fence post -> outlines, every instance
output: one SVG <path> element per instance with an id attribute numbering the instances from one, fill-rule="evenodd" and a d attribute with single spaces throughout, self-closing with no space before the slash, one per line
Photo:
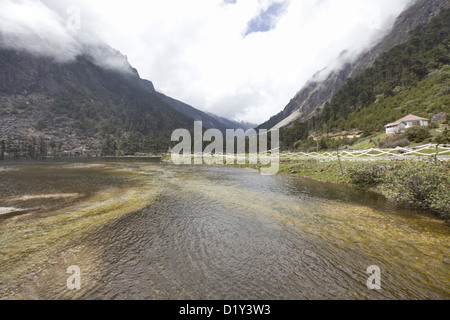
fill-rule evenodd
<path id="1" fill-rule="evenodd" d="M 438 162 L 439 147 L 439 142 L 436 146 L 435 162 L 436 166 Z"/>
<path id="2" fill-rule="evenodd" d="M 344 176 L 344 172 L 342 167 L 339 151 L 339 147 L 336 148 L 337 154 L 337 156 L 341 172 L 342 176 Z"/>

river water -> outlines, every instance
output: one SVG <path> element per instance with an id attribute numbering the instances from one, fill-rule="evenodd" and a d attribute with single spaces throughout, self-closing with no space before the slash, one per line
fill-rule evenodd
<path id="1" fill-rule="evenodd" d="M 317 182 L 297 177 L 283 176 L 261 176 L 257 171 L 229 167 L 195 166 L 179 166 L 141 159 L 113 159 L 82 162 L 0 163 L 0 299 L 261 299 L 265 300 L 294 299 L 450 299 L 450 276 L 449 225 L 427 213 L 394 206 L 381 196 L 341 185 Z M 73 291 L 67 289 L 68 266 L 78 266 L 81 271 L 81 289 Z M 369 266 L 378 266 L 381 271 L 381 290 L 370 290 L 367 285 Z"/>

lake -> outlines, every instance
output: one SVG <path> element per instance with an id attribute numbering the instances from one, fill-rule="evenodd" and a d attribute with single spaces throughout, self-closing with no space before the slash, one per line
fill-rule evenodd
<path id="1" fill-rule="evenodd" d="M 9 299 L 246 299 L 276 300 L 331 299 L 450 299 L 449 225 L 429 213 L 395 206 L 380 195 L 342 185 L 319 182 L 292 176 L 262 176 L 255 170 L 221 166 L 179 166 L 148 159 L 93 159 L 87 160 L 32 162 L 0 162 L 0 299 Z M 66 272 L 71 265 L 81 269 L 81 290 L 67 290 L 67 279 L 72 275 Z M 367 285 L 369 265 L 380 267 L 381 290 L 371 290 Z"/>

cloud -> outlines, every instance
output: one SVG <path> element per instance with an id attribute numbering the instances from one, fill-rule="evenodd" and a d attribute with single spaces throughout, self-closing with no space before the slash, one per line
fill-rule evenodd
<path id="1" fill-rule="evenodd" d="M 80 55 L 89 55 L 97 65 L 105 68 L 117 70 L 123 72 L 132 72 L 125 56 L 114 50 L 107 45 L 94 33 L 89 30 L 84 31 L 76 29 L 76 24 L 81 22 L 81 16 L 76 15 L 81 13 L 81 8 L 67 5 L 63 7 L 64 11 L 57 10 L 56 6 L 52 8 L 39 1 L 33 0 L 1 0 L 0 5 L 0 45 L 4 48 L 29 51 L 30 53 L 53 58 L 59 62 L 70 62 Z M 75 12 L 69 9 L 76 8 Z"/>
<path id="2" fill-rule="evenodd" d="M 153 81 L 157 90 L 190 104 L 196 108 L 230 118 L 261 123 L 280 111 L 301 88 L 312 75 L 333 63 L 342 51 L 348 50 L 347 56 L 351 58 L 372 44 L 392 23 L 409 1 L 405 0 L 306 0 L 298 1 L 266 0 L 147 0 L 95 0 L 0 0 L 0 29 L 3 37 L 10 46 L 23 47 L 38 53 L 51 55 L 64 59 L 69 59 L 88 48 L 96 48 L 96 56 L 102 57 L 102 40 L 127 55 L 132 66 L 138 69 L 142 77 Z M 81 8 L 81 30 L 67 30 L 66 25 L 69 16 L 67 9 L 71 4 Z M 97 63 L 103 63 L 110 66 L 119 65 L 124 56 L 117 60 L 98 59 Z"/>
<path id="3" fill-rule="evenodd" d="M 64 61 L 72 59 L 81 49 L 80 45 L 70 33 L 63 23 L 64 21 L 55 13 L 38 1 L 13 1 L 5 0 L 0 3 L 0 27 L 1 41 L 4 46 L 15 49 L 25 49 L 33 53 L 42 55 L 58 57 L 59 60 Z"/>

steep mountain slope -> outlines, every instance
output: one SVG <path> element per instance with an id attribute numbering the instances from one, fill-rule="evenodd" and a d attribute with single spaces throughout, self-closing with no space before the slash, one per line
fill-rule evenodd
<path id="1" fill-rule="evenodd" d="M 198 110 L 187 104 L 167 96 L 159 92 L 158 95 L 161 99 L 163 101 L 176 110 L 182 114 L 193 120 L 198 121 L 202 121 L 204 129 L 209 129 L 213 128 L 225 132 L 227 128 L 224 124 L 208 114 Z"/>
<path id="2" fill-rule="evenodd" d="M 256 127 L 256 125 L 251 123 L 239 122 L 227 119 L 211 113 L 205 112 L 198 110 L 187 104 L 177 100 L 169 97 L 161 93 L 158 93 L 158 96 L 165 102 L 174 109 L 193 120 L 198 121 L 202 121 L 204 129 L 217 129 L 221 131 L 225 134 L 227 129 L 241 129 L 245 131 Z"/>
<path id="3" fill-rule="evenodd" d="M 382 132 L 385 125 L 405 116 L 411 114 L 431 119 L 437 115 L 450 114 L 449 76 L 450 66 L 450 8 L 444 10 L 429 22 L 416 27 L 407 41 L 394 47 L 377 58 L 371 67 L 356 77 L 349 79 L 330 101 L 326 103 L 322 110 L 307 120 L 301 119 L 296 121 L 293 126 L 282 129 L 282 139 L 285 147 L 289 148 L 308 137 L 308 132 L 314 132 L 318 135 L 342 134 L 350 132 L 363 131 L 369 135 L 375 132 Z"/>
<path id="4" fill-rule="evenodd" d="M 358 76 L 373 65 L 374 61 L 382 54 L 397 45 L 406 41 L 409 37 L 411 30 L 420 25 L 428 22 L 440 13 L 442 9 L 450 7 L 450 2 L 446 0 L 418 0 L 404 11 L 397 19 L 391 31 L 379 42 L 374 47 L 360 55 L 354 62 L 346 62 L 345 52 L 338 58 L 341 68 L 330 72 L 326 69 L 318 72 L 290 102 L 281 113 L 275 116 L 258 128 L 275 129 L 287 126 L 299 119 L 306 120 L 324 107 L 325 103 L 329 102 L 342 87 L 349 78 L 354 78 Z"/>
<path id="5" fill-rule="evenodd" d="M 86 149 L 94 151 L 103 151 L 103 154 L 114 154 L 118 151 L 127 154 L 138 152 L 157 152 L 167 148 L 171 133 L 175 128 L 192 126 L 190 119 L 181 114 L 162 101 L 155 91 L 151 82 L 140 79 L 138 73 L 130 67 L 130 72 L 123 73 L 102 68 L 93 63 L 89 56 L 78 56 L 75 61 L 60 63 L 50 58 L 34 56 L 28 53 L 9 50 L 0 50 L 0 111 L 1 115 L 0 136 L 1 140 L 28 141 L 39 139 L 44 144 L 58 145 L 59 152 Z M 35 151 L 19 150 L 32 156 Z M 25 141 L 20 148 L 24 148 Z"/>
<path id="6" fill-rule="evenodd" d="M 78 56 L 75 61 L 59 62 L 52 58 L 33 55 L 27 52 L 1 48 L 0 38 L 0 141 L 6 141 L 5 145 L 9 152 L 19 156 L 34 157 L 38 154 L 49 152 L 60 155 L 65 153 L 74 154 L 84 153 L 110 155 L 119 154 L 134 154 L 138 152 L 153 153 L 164 152 L 171 143 L 170 138 L 173 130 L 180 128 L 192 129 L 194 120 L 203 120 L 205 129 L 216 128 L 223 131 L 227 128 L 222 122 L 186 104 L 157 92 L 151 82 L 140 78 L 138 72 L 130 66 L 125 70 L 118 71 L 102 67 L 89 55 Z M 116 59 L 127 59 L 118 52 L 110 48 L 105 48 L 107 54 L 114 55 Z"/>

